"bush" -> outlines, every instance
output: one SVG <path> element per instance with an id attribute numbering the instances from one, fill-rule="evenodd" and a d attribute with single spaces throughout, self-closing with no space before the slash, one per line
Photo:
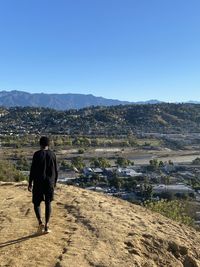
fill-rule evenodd
<path id="1" fill-rule="evenodd" d="M 200 158 L 198 157 L 192 161 L 192 165 L 200 165 Z"/>
<path id="2" fill-rule="evenodd" d="M 14 165 L 7 161 L 0 161 L 0 181 L 10 181 L 17 182 L 28 179 L 20 172 L 20 171 L 16 169 Z"/>
<path id="3" fill-rule="evenodd" d="M 77 157 L 72 158 L 71 163 L 72 167 L 74 167 L 78 169 L 79 171 L 83 169 L 85 167 L 85 163 L 83 162 L 83 158 L 79 156 Z"/>
<path id="4" fill-rule="evenodd" d="M 79 148 L 81 149 L 78 149 L 78 154 L 84 154 L 85 150 L 83 148 Z"/>
<path id="5" fill-rule="evenodd" d="M 23 171 L 29 171 L 31 166 L 30 165 L 30 164 L 25 157 L 21 156 L 17 161 L 16 166 L 17 169 Z"/>
<path id="6" fill-rule="evenodd" d="M 115 164 L 121 167 L 125 167 L 131 164 L 131 161 L 127 159 L 122 157 L 118 157 L 115 163 L 117 163 Z M 133 164 L 134 166 L 134 163 Z"/>
<path id="7" fill-rule="evenodd" d="M 191 226 L 193 226 L 194 222 L 192 218 L 187 214 L 187 202 L 185 201 L 174 200 L 170 201 L 162 200 L 161 201 L 155 202 L 150 202 L 148 201 L 144 203 L 145 207 L 161 214 L 169 218 L 174 220 L 185 224 Z"/>
<path id="8" fill-rule="evenodd" d="M 67 162 L 64 160 L 62 160 L 61 164 L 59 165 L 61 165 L 60 169 L 63 170 L 69 170 L 73 169 L 71 164 Z"/>
<path id="9" fill-rule="evenodd" d="M 92 158 L 90 162 L 91 167 L 100 168 L 106 168 L 111 166 L 108 160 L 104 158 L 100 157 L 98 158 Z"/>

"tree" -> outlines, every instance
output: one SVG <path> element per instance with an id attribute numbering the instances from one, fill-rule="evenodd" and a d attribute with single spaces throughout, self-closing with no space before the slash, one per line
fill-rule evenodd
<path id="1" fill-rule="evenodd" d="M 119 177 L 118 176 L 117 174 L 114 174 L 112 178 L 112 179 L 109 180 L 109 183 L 111 187 L 115 187 L 117 190 L 121 189 L 121 188 L 123 184 L 123 180 Z"/>
<path id="2" fill-rule="evenodd" d="M 73 140 L 72 144 L 73 142 L 73 145 L 82 146 L 90 146 L 91 144 L 91 140 L 89 138 L 83 137 L 77 137 Z"/>
<path id="3" fill-rule="evenodd" d="M 64 160 L 62 160 L 61 165 L 61 169 L 66 170 L 67 169 L 71 169 L 72 168 L 71 164 L 70 164 Z"/>
<path id="4" fill-rule="evenodd" d="M 84 154 L 85 150 L 83 148 L 79 148 L 81 149 L 78 149 L 78 154 Z"/>
<path id="5" fill-rule="evenodd" d="M 135 191 L 137 184 L 136 180 L 135 180 L 132 178 L 125 180 L 124 183 L 124 188 L 129 191 Z"/>
<path id="6" fill-rule="evenodd" d="M 79 170 L 82 170 L 85 166 L 84 161 L 83 163 L 83 158 L 79 156 L 77 157 L 72 158 L 71 163 L 71 165 Z"/>
<path id="7" fill-rule="evenodd" d="M 106 168 L 111 166 L 108 160 L 104 159 L 106 158 L 98 157 L 100 158 L 95 158 L 91 159 L 90 163 L 91 167 L 100 168 Z"/>
<path id="8" fill-rule="evenodd" d="M 99 174 L 94 173 L 94 175 L 93 173 L 91 179 L 94 185 L 96 186 L 100 183 L 101 179 L 99 175 Z"/>
<path id="9" fill-rule="evenodd" d="M 159 166 L 159 163 L 157 159 L 153 159 L 149 161 L 149 162 L 151 166 L 155 166 L 155 167 Z"/>
<path id="10" fill-rule="evenodd" d="M 196 158 L 192 161 L 192 165 L 200 165 L 200 158 L 198 157 Z"/>
<path id="11" fill-rule="evenodd" d="M 154 171 L 158 169 L 159 165 L 159 163 L 157 159 L 153 159 L 149 161 L 149 166 L 147 166 L 147 169 L 151 171 Z"/>
<path id="12" fill-rule="evenodd" d="M 169 185 L 170 183 L 170 176 L 164 176 L 164 183 L 165 185 Z"/>
<path id="13" fill-rule="evenodd" d="M 148 200 L 152 198 L 153 190 L 153 189 L 152 185 L 145 183 L 141 185 L 141 191 L 142 197 L 146 200 Z"/>
<path id="14" fill-rule="evenodd" d="M 159 163 L 159 167 L 164 167 L 164 165 L 163 161 L 160 161 Z"/>
<path id="15" fill-rule="evenodd" d="M 131 164 L 131 161 L 122 157 L 118 157 L 116 161 L 115 160 L 116 165 L 120 166 L 121 167 L 125 167 Z"/>

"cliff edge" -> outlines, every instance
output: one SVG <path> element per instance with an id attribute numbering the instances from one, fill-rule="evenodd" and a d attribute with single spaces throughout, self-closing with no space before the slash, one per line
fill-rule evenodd
<path id="1" fill-rule="evenodd" d="M 53 212 L 51 222 L 52 233 L 40 235 L 36 235 L 37 224 L 33 210 L 31 199 L 31 195 L 27 190 L 27 186 L 22 184 L 7 184 L 0 184 L 0 266 L 5 267 L 75 267 L 79 266 L 84 267 L 88 266 L 99 267 L 152 267 L 156 266 L 177 267 L 196 267 L 200 266 L 200 233 L 193 229 L 177 223 L 158 214 L 116 198 L 70 186 L 58 185 L 53 206 Z"/>

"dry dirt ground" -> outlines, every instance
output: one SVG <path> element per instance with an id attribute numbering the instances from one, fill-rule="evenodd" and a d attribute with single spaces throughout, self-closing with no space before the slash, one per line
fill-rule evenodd
<path id="1" fill-rule="evenodd" d="M 127 202 L 101 194 L 69 186 L 59 185 L 56 191 L 55 201 L 53 203 L 53 211 L 51 223 L 52 233 L 40 235 L 35 234 L 37 226 L 31 202 L 31 194 L 27 190 L 27 186 L 20 184 L 0 184 L 0 266 L 5 267 L 84 267 L 88 266 L 97 267 L 137 267 L 141 266 L 146 267 L 160 266 L 173 267 L 195 267 L 200 266 L 200 233 L 192 229 L 176 223 L 156 213 L 149 211 L 142 207 L 133 205 Z"/>

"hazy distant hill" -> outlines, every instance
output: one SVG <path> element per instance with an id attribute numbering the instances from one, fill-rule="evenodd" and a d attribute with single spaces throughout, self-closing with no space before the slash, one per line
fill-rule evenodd
<path id="1" fill-rule="evenodd" d="M 89 106 L 110 106 L 115 105 L 126 104 L 130 102 L 116 100 L 108 99 L 101 97 L 96 97 L 92 95 L 76 94 L 55 94 L 35 93 L 31 94 L 26 92 L 18 91 L 9 91 L 11 92 L 2 91 L 0 94 L 0 105 L 7 107 L 19 106 L 23 107 L 27 106 L 34 107 L 44 107 L 53 108 L 59 110 L 74 109 L 78 109 Z"/>
<path id="2" fill-rule="evenodd" d="M 9 107 L 19 106 L 23 107 L 27 106 L 34 107 L 46 107 L 55 109 L 60 110 L 74 109 L 78 109 L 90 106 L 108 106 L 129 104 L 132 102 L 109 99 L 105 99 L 107 98 L 93 96 L 92 94 L 87 95 L 81 94 L 70 94 L 72 93 L 64 94 L 55 94 L 35 93 L 31 94 L 26 92 L 13 90 L 15 91 L 0 91 L 0 106 Z M 137 104 L 146 103 L 157 103 L 160 101 L 154 100 L 143 102 L 137 102 Z"/>

